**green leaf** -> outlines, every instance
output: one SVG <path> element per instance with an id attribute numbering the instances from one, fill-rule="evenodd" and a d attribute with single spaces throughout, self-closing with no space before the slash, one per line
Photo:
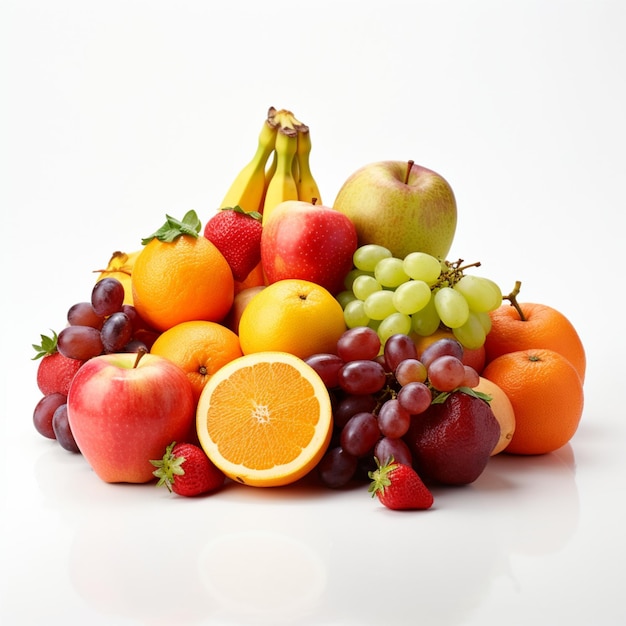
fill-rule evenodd
<path id="1" fill-rule="evenodd" d="M 51 329 L 52 337 L 47 336 L 42 334 L 40 335 L 41 341 L 40 345 L 32 344 L 32 346 L 35 350 L 37 354 L 31 360 L 36 360 L 48 355 L 54 354 L 57 350 L 57 341 L 58 337 L 56 332 Z"/>
<path id="2" fill-rule="evenodd" d="M 262 214 L 256 211 L 251 211 L 249 212 L 244 209 L 238 205 L 234 207 L 225 207 L 220 210 L 231 210 L 237 213 L 240 213 L 248 216 L 260 222 L 262 221 Z"/>
<path id="3" fill-rule="evenodd" d="M 478 399 L 480 399 L 488 403 L 492 400 L 492 396 L 489 395 L 466 386 L 460 386 L 449 392 L 442 392 L 435 396 L 431 402 L 431 404 L 443 404 L 448 397 L 453 393 L 457 392 L 466 394 Z"/>
<path id="4" fill-rule="evenodd" d="M 195 211 L 190 209 L 185 215 L 181 221 L 166 214 L 166 222 L 154 233 L 148 237 L 142 239 L 142 245 L 147 245 L 153 238 L 163 242 L 172 242 L 182 235 L 186 235 L 197 238 L 201 228 L 201 223 Z"/>

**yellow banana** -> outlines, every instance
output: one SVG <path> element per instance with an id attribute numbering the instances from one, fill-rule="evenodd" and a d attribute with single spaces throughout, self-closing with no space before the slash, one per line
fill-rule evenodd
<path id="1" fill-rule="evenodd" d="M 322 204 L 321 194 L 317 184 L 311 172 L 309 159 L 311 150 L 311 141 L 309 129 L 298 131 L 298 141 L 296 157 L 298 164 L 298 172 L 296 180 L 298 191 L 298 198 L 302 201 L 320 205 Z"/>
<path id="2" fill-rule="evenodd" d="M 106 277 L 110 277 L 115 278 L 121 282 L 124 288 L 125 295 L 124 304 L 133 304 L 131 280 L 132 272 L 135 261 L 142 250 L 137 250 L 131 253 L 127 253 L 119 251 L 114 252 L 111 257 L 106 268 L 101 270 L 95 270 L 98 275 L 96 283 Z"/>
<path id="3" fill-rule="evenodd" d="M 297 149 L 297 137 L 298 133 L 296 129 L 280 126 L 277 131 L 275 140 L 276 160 L 276 170 L 270 181 L 266 191 L 263 209 L 263 224 L 266 224 L 274 208 L 279 204 L 285 201 L 298 199 L 298 192 L 296 182 L 293 175 L 293 163 Z"/>
<path id="4" fill-rule="evenodd" d="M 225 196 L 219 208 L 239 206 L 247 212 L 259 211 L 262 204 L 265 187 L 265 169 L 268 160 L 273 151 L 278 127 L 271 123 L 271 117 L 274 108 L 269 109 L 268 117 L 264 122 L 258 140 L 257 150 L 250 162 L 239 172 Z"/>

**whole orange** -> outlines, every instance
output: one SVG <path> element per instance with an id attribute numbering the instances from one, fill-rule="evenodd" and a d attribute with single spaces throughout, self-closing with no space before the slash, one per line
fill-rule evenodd
<path id="1" fill-rule="evenodd" d="M 570 361 L 578 373 L 582 381 L 584 381 L 586 368 L 586 359 L 585 350 L 579 335 L 571 322 L 559 311 L 547 305 L 534 303 L 519 303 L 520 307 L 525 319 L 522 320 L 519 313 L 514 306 L 506 303 L 491 313 L 492 327 L 486 338 L 485 345 L 487 363 L 506 353 L 515 351 L 542 348 L 553 350 L 561 354 Z"/>
<path id="2" fill-rule="evenodd" d="M 208 321 L 188 321 L 176 325 L 161 333 L 152 346 L 150 353 L 164 357 L 178 365 L 186 374 L 191 383 L 194 393 L 196 403 L 204 387 L 213 374 L 225 364 L 242 355 L 238 335 L 219 323 Z"/>
<path id="3" fill-rule="evenodd" d="M 565 445 L 575 434 L 582 416 L 584 402 L 583 383 L 575 368 L 569 360 L 556 351 L 547 349 L 530 349 L 506 353 L 496 358 L 485 366 L 482 376 L 496 384 L 506 395 L 512 404 L 515 417 L 515 431 L 506 449 L 508 453 L 531 455 L 549 453 Z"/>
<path id="4" fill-rule="evenodd" d="M 327 289 L 310 281 L 298 279 L 285 279 L 267 286 L 251 299 L 244 310 L 239 323 L 239 335 L 242 351 L 247 354 L 265 351 L 282 351 L 290 353 L 303 359 L 316 353 L 329 352 L 336 353 L 336 342 L 346 329 L 342 307 Z"/>
<path id="5" fill-rule="evenodd" d="M 234 281 L 230 267 L 224 257 L 215 245 L 203 236 L 181 235 L 171 242 L 154 239 L 147 243 L 135 261 L 132 276 L 132 284 L 134 304 L 138 312 L 145 321 L 157 330 L 164 331 L 182 322 L 196 320 L 220 322 L 226 315 L 232 304 L 234 296 Z"/>

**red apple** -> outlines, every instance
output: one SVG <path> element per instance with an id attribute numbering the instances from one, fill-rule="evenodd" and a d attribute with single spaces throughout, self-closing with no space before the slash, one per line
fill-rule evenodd
<path id="1" fill-rule="evenodd" d="M 344 289 L 344 278 L 353 267 L 352 258 L 357 246 L 357 233 L 352 221 L 341 213 L 329 207 L 301 201 L 286 201 L 277 206 L 264 226 L 261 241 L 261 257 L 263 269 L 269 284 L 285 279 L 304 279 L 322 286 L 334 295 Z"/>
<path id="2" fill-rule="evenodd" d="M 173 441 L 186 439 L 194 425 L 196 407 L 190 382 L 181 368 L 163 357 L 150 354 L 123 353 L 98 356 L 87 361 L 73 379 L 67 401 L 68 415 L 70 427 L 80 451 L 99 477 L 106 482 L 146 483 L 153 479 L 151 459 L 160 459 L 167 445 Z"/>

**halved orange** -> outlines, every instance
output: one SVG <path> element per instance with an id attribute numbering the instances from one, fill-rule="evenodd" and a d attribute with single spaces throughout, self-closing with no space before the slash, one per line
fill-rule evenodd
<path id="1" fill-rule="evenodd" d="M 290 353 L 265 351 L 249 354 L 235 359 L 220 368 L 209 380 L 202 392 L 198 403 L 196 425 L 199 440 L 207 455 L 228 477 L 240 483 L 260 487 L 280 486 L 295 482 L 313 469 L 321 459 L 328 447 L 332 432 L 332 410 L 329 394 L 319 375 L 301 359 Z"/>

